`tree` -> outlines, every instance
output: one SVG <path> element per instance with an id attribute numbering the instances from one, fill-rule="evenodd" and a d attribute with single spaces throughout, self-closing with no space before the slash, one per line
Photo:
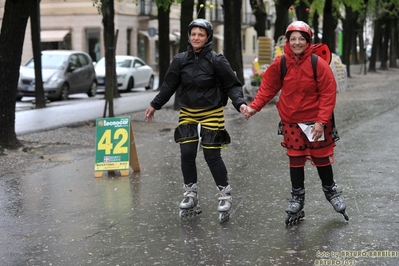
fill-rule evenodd
<path id="1" fill-rule="evenodd" d="M 188 25 L 192 22 L 193 18 L 193 16 L 194 0 L 183 0 L 181 4 L 181 9 L 180 30 L 180 41 L 179 52 L 183 52 L 187 50 L 188 40 Z"/>
<path id="2" fill-rule="evenodd" d="M 373 22 L 374 26 L 374 30 L 372 50 L 369 64 L 369 68 L 368 71 L 376 72 L 376 69 L 377 53 L 379 45 L 379 41 L 381 38 L 381 33 L 380 29 L 381 25 L 381 20 L 379 19 L 375 19 Z"/>
<path id="3" fill-rule="evenodd" d="M 107 108 L 109 117 L 114 117 L 114 110 L 113 101 L 114 97 L 119 97 L 119 95 L 116 77 L 115 56 L 116 45 L 115 30 L 114 18 L 115 14 L 114 5 L 114 0 L 93 0 L 93 4 L 98 8 L 99 13 L 101 13 L 103 17 L 102 21 L 104 29 L 104 36 L 103 34 L 105 49 L 105 59 L 106 63 L 105 70 L 106 79 L 105 90 L 105 100 L 104 117 L 106 117 L 106 112 Z"/>
<path id="4" fill-rule="evenodd" d="M 35 72 L 35 104 L 36 108 L 42 108 L 46 107 L 46 100 L 44 92 L 42 74 L 41 50 L 40 27 L 41 29 L 40 22 L 40 0 L 29 1 L 30 6 L 29 7 L 30 11 L 31 25 L 31 32 L 32 44 L 33 56 Z"/>
<path id="5" fill-rule="evenodd" d="M 369 67 L 368 71 L 376 72 L 376 63 L 379 59 L 381 62 L 381 69 L 387 69 L 388 67 L 387 63 L 389 59 L 389 66 L 395 67 L 396 66 L 398 43 L 398 24 L 397 20 L 399 17 L 399 0 L 368 0 L 368 10 L 369 16 L 373 18 L 373 22 L 374 32 L 372 44 L 371 54 L 369 62 Z"/>
<path id="6" fill-rule="evenodd" d="M 390 42 L 389 51 L 389 67 L 392 68 L 397 68 L 398 66 L 397 64 L 398 52 L 397 53 L 399 34 L 397 30 L 399 23 L 399 18 L 396 16 L 391 19 L 390 36 L 391 44 Z"/>
<path id="7" fill-rule="evenodd" d="M 265 6 L 263 0 L 250 0 L 250 2 L 251 8 L 256 20 L 255 23 L 254 28 L 257 33 L 257 37 L 262 37 L 266 36 L 266 29 L 267 15 Z"/>
<path id="8" fill-rule="evenodd" d="M 170 64 L 170 54 L 169 43 L 170 43 L 169 34 L 170 30 L 169 19 L 171 2 L 167 0 L 160 0 L 157 2 L 158 10 L 158 38 L 159 60 L 158 64 L 159 68 L 159 87 L 163 82 L 165 76 Z"/>
<path id="9" fill-rule="evenodd" d="M 229 0 L 223 0 L 224 20 L 224 54 L 226 58 L 229 62 L 232 68 L 236 73 L 239 80 L 244 84 L 245 82 L 243 74 L 243 67 L 241 39 L 241 23 L 242 17 L 241 12 L 242 4 L 242 0 L 237 0 L 233 1 Z"/>
<path id="10" fill-rule="evenodd" d="M 299 1 L 295 8 L 296 15 L 298 20 L 303 21 L 309 24 L 311 24 L 307 22 L 309 21 L 309 17 L 310 5 L 312 4 L 313 0 L 308 0 L 310 1 Z"/>
<path id="11" fill-rule="evenodd" d="M 337 27 L 338 23 L 337 10 L 339 9 L 337 5 L 333 3 L 333 0 L 326 0 L 325 3 L 323 11 L 323 33 L 322 42 L 328 45 L 331 51 L 335 51 L 336 49 L 336 36 L 335 31 Z"/>
<path id="12" fill-rule="evenodd" d="M 0 154 L 2 154 L 5 148 L 14 149 L 20 147 L 21 144 L 17 138 L 15 131 L 15 114 L 17 87 L 19 75 L 19 69 L 21 62 L 23 45 L 27 23 L 29 16 L 29 8 L 26 7 L 26 0 L 7 0 L 5 3 L 3 19 L 0 36 L 0 126 Z M 28 0 L 32 2 L 37 0 Z"/>
<path id="13" fill-rule="evenodd" d="M 206 19 L 205 14 L 206 14 L 206 10 L 203 7 L 205 6 L 206 2 L 205 0 L 196 0 L 198 1 L 197 4 L 196 8 L 197 10 L 197 17 L 195 18 L 201 18 Z M 182 0 L 184 1 L 186 0 Z"/>
<path id="14" fill-rule="evenodd" d="M 356 20 L 355 13 L 352 7 L 348 5 L 345 5 L 345 18 L 343 22 L 343 43 L 342 58 L 342 62 L 346 65 L 347 71 L 347 76 L 350 77 L 350 57 L 352 46 L 352 36 L 355 35 L 355 31 L 353 26 L 356 24 Z"/>
<path id="15" fill-rule="evenodd" d="M 187 50 L 188 40 L 188 26 L 193 20 L 193 18 L 194 0 L 183 0 L 181 3 L 181 9 L 180 30 L 180 38 L 179 49 L 179 53 L 183 52 Z M 175 93 L 175 99 L 173 107 L 175 111 L 180 109 L 179 103 L 178 105 L 177 97 L 181 90 L 180 86 Z"/>
<path id="16" fill-rule="evenodd" d="M 289 17 L 288 9 L 295 3 L 295 0 L 275 0 L 276 15 L 275 28 L 274 37 L 274 41 L 277 43 L 279 37 L 283 35 L 285 35 L 285 31 L 290 22 Z"/>

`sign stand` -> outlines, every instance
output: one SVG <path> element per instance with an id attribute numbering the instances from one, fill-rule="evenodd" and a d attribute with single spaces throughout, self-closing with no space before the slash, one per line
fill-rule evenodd
<path id="1" fill-rule="evenodd" d="M 97 178 L 102 177 L 105 171 L 109 172 L 119 171 L 122 176 L 129 176 L 130 166 L 134 172 L 140 172 L 137 150 L 134 138 L 133 127 L 130 121 L 130 117 L 117 117 L 115 118 L 101 118 L 96 120 L 96 157 L 94 177 Z"/>
<path id="2" fill-rule="evenodd" d="M 129 164 L 133 171 L 136 172 L 140 172 L 140 168 L 139 163 L 137 151 L 134 137 L 133 128 L 132 124 L 130 124 L 130 151 Z M 128 176 L 129 174 L 129 170 L 120 170 L 121 177 L 122 176 Z"/>

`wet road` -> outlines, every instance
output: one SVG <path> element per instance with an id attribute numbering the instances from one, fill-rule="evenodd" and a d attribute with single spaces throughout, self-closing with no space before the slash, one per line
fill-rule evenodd
<path id="1" fill-rule="evenodd" d="M 227 128 L 232 138 L 232 144 L 222 154 L 228 169 L 233 191 L 233 209 L 230 221 L 222 225 L 218 224 L 216 189 L 202 155 L 198 157 L 200 204 L 204 213 L 192 219 L 179 220 L 177 206 L 182 198 L 180 165 L 178 145 L 172 142 L 174 123 L 148 123 L 133 121 L 133 126 L 139 130 L 136 139 L 141 171 L 128 177 L 115 176 L 93 177 L 94 156 L 45 170 L 39 170 L 2 183 L 0 194 L 1 203 L 0 250 L 1 265 L 259 265 L 399 265 L 399 237 L 398 173 L 399 127 L 397 120 L 399 113 L 398 71 L 390 74 L 368 74 L 363 84 L 350 81 L 351 87 L 339 94 L 335 116 L 341 139 L 337 144 L 333 168 L 337 183 L 343 189 L 350 221 L 346 222 L 325 199 L 315 168 L 309 165 L 305 169 L 307 189 L 305 211 L 306 217 L 300 224 L 286 227 L 284 221 L 290 187 L 287 158 L 280 144 L 282 138 L 276 135 L 278 118 L 274 105 L 270 105 L 247 122 L 229 106 L 226 110 Z"/>

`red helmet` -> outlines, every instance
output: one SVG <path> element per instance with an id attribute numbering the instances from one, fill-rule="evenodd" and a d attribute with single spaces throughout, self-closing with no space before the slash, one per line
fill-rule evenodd
<path id="1" fill-rule="evenodd" d="M 306 33 L 310 36 L 310 39 L 312 39 L 312 33 L 311 29 L 309 25 L 302 21 L 297 21 L 293 22 L 287 27 L 285 35 L 287 36 L 287 33 L 294 31 L 298 31 Z"/>

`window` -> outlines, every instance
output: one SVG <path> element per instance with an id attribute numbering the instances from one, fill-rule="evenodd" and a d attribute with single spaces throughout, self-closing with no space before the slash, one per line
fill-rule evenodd
<path id="1" fill-rule="evenodd" d="M 140 67 L 144 65 L 144 63 L 138 60 L 135 60 L 134 65 L 134 67 Z"/>
<path id="2" fill-rule="evenodd" d="M 78 54 L 79 60 L 82 66 L 87 66 L 89 63 L 89 59 L 83 54 Z"/>
<path id="3" fill-rule="evenodd" d="M 94 62 L 98 62 L 101 59 L 102 55 L 101 47 L 100 34 L 100 29 L 86 29 L 86 51 L 90 56 Z"/>

